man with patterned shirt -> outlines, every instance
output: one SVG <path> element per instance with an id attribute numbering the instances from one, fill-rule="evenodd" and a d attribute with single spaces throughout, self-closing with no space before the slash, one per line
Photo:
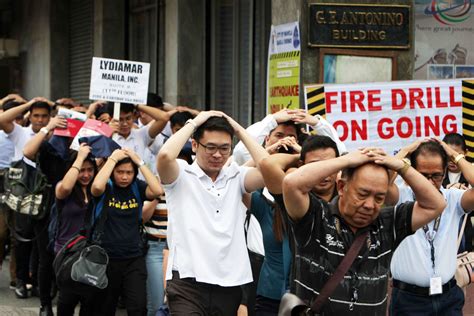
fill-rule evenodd
<path id="1" fill-rule="evenodd" d="M 403 161 L 386 155 L 379 149 L 366 149 L 336 158 L 313 162 L 305 165 L 283 179 L 283 193 L 284 203 L 291 220 L 292 229 L 295 235 L 298 255 L 295 262 L 295 293 L 308 303 L 312 302 L 339 265 L 356 237 L 368 231 L 368 238 L 349 270 L 323 307 L 323 315 L 341 315 L 352 312 L 358 315 L 384 315 L 386 311 L 388 277 L 391 253 L 403 239 L 439 215 L 446 204 L 435 188 L 430 188 L 426 179 Z M 389 169 L 398 172 L 412 188 L 416 196 L 416 202 L 402 204 L 396 208 L 390 207 L 382 209 L 389 186 Z M 310 193 L 316 184 L 344 169 L 343 177 L 337 181 L 338 196 L 329 203 Z"/>

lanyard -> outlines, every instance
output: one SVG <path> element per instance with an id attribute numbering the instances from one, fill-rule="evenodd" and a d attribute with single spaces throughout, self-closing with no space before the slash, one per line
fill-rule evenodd
<path id="1" fill-rule="evenodd" d="M 433 271 L 435 271 L 435 253 L 434 240 L 440 224 L 441 215 L 436 218 L 433 228 L 433 231 L 429 231 L 429 229 L 427 225 L 423 225 L 423 229 L 425 233 L 425 236 L 429 243 L 431 248 L 431 259 L 432 263 Z"/>

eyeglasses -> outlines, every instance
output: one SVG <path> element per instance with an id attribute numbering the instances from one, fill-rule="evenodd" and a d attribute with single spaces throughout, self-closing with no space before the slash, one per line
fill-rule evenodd
<path id="1" fill-rule="evenodd" d="M 436 182 L 442 181 L 444 177 L 444 173 L 437 173 L 429 174 L 421 173 L 426 179 L 431 180 L 431 179 Z"/>
<path id="2" fill-rule="evenodd" d="M 215 146 L 217 145 L 205 145 L 199 142 L 198 143 L 198 144 L 205 148 L 205 153 L 208 154 L 215 154 L 219 149 L 220 154 L 225 155 L 229 154 L 231 150 L 231 146 L 229 145 Z"/>

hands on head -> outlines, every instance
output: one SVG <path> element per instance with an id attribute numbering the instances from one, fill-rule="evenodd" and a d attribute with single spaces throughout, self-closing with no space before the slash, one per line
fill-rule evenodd
<path id="1" fill-rule="evenodd" d="M 126 148 L 122 148 L 124 149 L 117 149 L 112 153 L 110 157 L 118 161 L 122 160 L 126 158 L 130 158 L 134 163 L 138 165 L 141 161 L 141 159 L 132 149 Z"/>

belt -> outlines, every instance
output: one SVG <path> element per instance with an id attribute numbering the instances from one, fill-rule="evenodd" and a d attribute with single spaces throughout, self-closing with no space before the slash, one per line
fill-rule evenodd
<path id="1" fill-rule="evenodd" d="M 395 288 L 415 294 L 426 296 L 430 296 L 429 293 L 429 287 L 421 287 L 407 283 L 397 280 L 393 279 L 392 283 Z M 456 281 L 453 277 L 451 280 L 446 283 L 442 286 L 443 292 L 444 293 L 448 292 L 450 289 L 456 286 Z"/>
<path id="2" fill-rule="evenodd" d="M 167 238 L 160 237 L 156 237 L 149 235 L 148 236 L 148 240 L 151 241 L 166 242 L 167 240 Z"/>

